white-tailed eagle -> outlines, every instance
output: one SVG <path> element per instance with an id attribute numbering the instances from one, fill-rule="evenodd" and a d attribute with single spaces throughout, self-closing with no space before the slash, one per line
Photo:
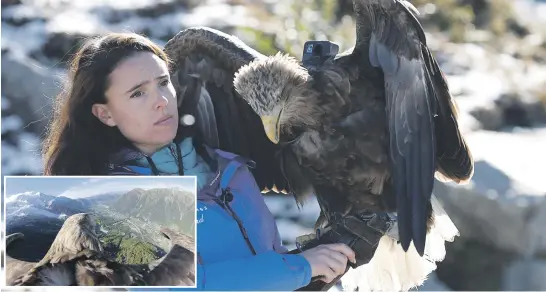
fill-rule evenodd
<path id="1" fill-rule="evenodd" d="M 205 27 L 190 28 L 180 32 L 166 44 L 165 49 L 172 61 L 170 69 L 177 93 L 182 121 L 186 115 L 195 116 L 195 124 L 185 126 L 188 132 L 206 144 L 250 158 L 257 163 L 253 171 L 260 189 L 292 193 L 300 204 L 305 196 L 316 195 L 322 211 L 317 224 L 323 227 L 341 222 L 346 218 L 368 212 L 396 214 L 397 230 L 393 237 L 384 236 L 372 260 L 358 256 L 366 253 L 353 246 L 362 265 L 367 264 L 350 273 L 364 272 L 357 277 L 371 277 L 359 284 L 362 289 L 405 290 L 420 284 L 435 266 L 434 261 L 442 260 L 445 254 L 444 241 L 452 239 L 459 233 L 432 194 L 435 177 L 444 181 L 467 182 L 473 175 L 473 158 L 459 129 L 456 108 L 443 73 L 427 46 L 425 34 L 417 18 L 418 11 L 408 2 L 401 0 L 353 0 L 356 16 L 356 46 L 325 62 L 323 66 L 310 70 L 294 58 L 281 54 L 265 56 L 249 47 L 236 37 Z"/>

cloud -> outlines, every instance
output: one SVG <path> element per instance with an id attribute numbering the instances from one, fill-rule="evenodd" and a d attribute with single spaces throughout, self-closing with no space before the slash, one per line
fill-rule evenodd
<path id="1" fill-rule="evenodd" d="M 107 178 L 91 178 L 81 184 L 86 184 L 95 183 L 109 179 Z"/>
<path id="2" fill-rule="evenodd" d="M 136 177 L 132 178 L 113 178 L 91 179 L 77 186 L 70 188 L 59 195 L 75 199 L 78 198 L 83 198 L 107 193 L 126 192 L 136 188 L 148 189 L 155 188 L 179 188 L 193 192 L 195 191 L 195 188 L 193 178 L 173 178 L 165 177 L 161 178 L 157 177 L 152 178 L 144 177 Z"/>

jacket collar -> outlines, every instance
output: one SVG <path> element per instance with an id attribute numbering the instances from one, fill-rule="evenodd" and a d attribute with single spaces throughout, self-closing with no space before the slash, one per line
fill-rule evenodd
<path id="1" fill-rule="evenodd" d="M 113 164 L 120 165 L 125 164 L 130 161 L 136 161 L 142 159 L 144 159 L 146 155 L 137 149 L 133 148 L 126 147 L 111 155 L 109 161 Z M 165 148 L 169 148 L 174 149 L 174 142 L 171 143 L 158 150 L 158 152 L 163 150 L 164 152 Z M 156 154 L 157 152 L 152 155 L 152 156 Z"/>

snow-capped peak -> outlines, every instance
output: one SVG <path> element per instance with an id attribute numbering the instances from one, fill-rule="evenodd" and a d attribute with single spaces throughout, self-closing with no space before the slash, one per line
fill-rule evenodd
<path id="1" fill-rule="evenodd" d="M 20 202 L 20 203 L 24 202 L 35 205 L 38 203 L 45 206 L 46 204 L 50 204 L 48 203 L 56 197 L 40 192 L 32 191 L 27 191 L 29 192 L 25 192 L 16 194 L 9 196 L 6 200 L 6 204 L 14 203 L 16 202 Z"/>

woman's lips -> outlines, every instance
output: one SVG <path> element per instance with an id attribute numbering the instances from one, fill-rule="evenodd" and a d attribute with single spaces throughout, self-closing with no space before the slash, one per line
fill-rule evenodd
<path id="1" fill-rule="evenodd" d="M 167 116 L 169 117 L 165 117 L 156 122 L 154 125 L 166 125 L 171 123 L 173 119 L 172 116 Z"/>

